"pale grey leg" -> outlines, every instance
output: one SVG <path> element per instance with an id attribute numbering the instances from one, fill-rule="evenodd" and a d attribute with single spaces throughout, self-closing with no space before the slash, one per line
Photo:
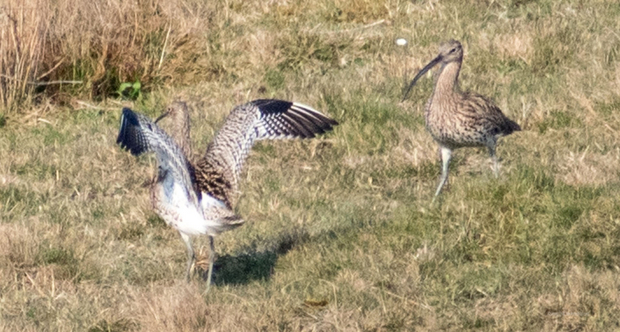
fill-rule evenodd
<path id="1" fill-rule="evenodd" d="M 186 245 L 188 253 L 188 260 L 186 274 L 186 279 L 189 284 L 190 281 L 191 272 L 195 258 L 195 256 L 194 251 L 191 244 L 191 240 L 189 236 L 185 234 L 180 232 L 180 234 L 182 238 Z"/>
<path id="2" fill-rule="evenodd" d="M 498 178 L 499 176 L 499 164 L 495 149 L 495 144 L 493 144 L 488 146 L 488 150 L 493 162 L 493 169 L 495 177 Z"/>
<path id="3" fill-rule="evenodd" d="M 215 257 L 214 238 L 213 236 L 209 236 L 210 253 L 209 258 L 209 264 L 207 280 L 207 288 L 205 292 L 206 294 L 209 290 L 212 282 L 212 276 Z"/>
<path id="4" fill-rule="evenodd" d="M 437 197 L 441 191 L 443 187 L 447 181 L 448 178 L 449 164 L 451 157 L 452 150 L 446 147 L 442 146 L 441 148 L 442 166 L 442 173 L 440 179 L 440 181 L 435 194 L 435 197 Z M 435 198 L 433 198 L 434 202 Z"/>

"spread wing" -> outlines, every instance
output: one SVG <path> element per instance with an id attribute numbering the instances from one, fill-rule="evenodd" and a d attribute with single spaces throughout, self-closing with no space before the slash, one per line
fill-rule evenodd
<path id="1" fill-rule="evenodd" d="M 235 107 L 227 118 L 224 124 L 208 147 L 204 156 L 197 164 L 196 180 L 200 191 L 209 193 L 213 196 L 225 202 L 228 206 L 232 205 L 232 196 L 238 189 L 239 178 L 244 163 L 255 141 L 265 139 L 304 138 L 312 138 L 333 129 L 337 122 L 308 106 L 283 100 L 265 99 L 254 101 Z"/>
<path id="2" fill-rule="evenodd" d="M 124 108 L 121 119 L 121 124 L 118 137 L 117 142 L 121 147 L 129 150 L 133 155 L 138 156 L 145 153 L 154 152 L 158 161 L 160 182 L 164 177 L 174 182 L 179 182 L 185 190 L 188 198 L 197 203 L 197 197 L 193 183 L 193 169 L 180 148 L 168 134 L 161 129 L 147 117 L 141 114 L 134 112 L 128 108 Z"/>

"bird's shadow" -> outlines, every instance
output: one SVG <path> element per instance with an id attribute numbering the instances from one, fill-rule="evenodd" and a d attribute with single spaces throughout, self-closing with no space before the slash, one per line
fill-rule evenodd
<path id="1" fill-rule="evenodd" d="M 273 273 L 278 257 L 285 254 L 294 248 L 310 240 L 309 234 L 303 233 L 283 237 L 272 249 L 260 252 L 254 252 L 237 255 L 223 255 L 217 257 L 214 266 L 213 280 L 215 284 L 219 286 L 228 285 L 240 285 L 247 284 L 256 280 L 268 280 Z M 203 270 L 202 276 L 206 281 L 206 271 Z"/>

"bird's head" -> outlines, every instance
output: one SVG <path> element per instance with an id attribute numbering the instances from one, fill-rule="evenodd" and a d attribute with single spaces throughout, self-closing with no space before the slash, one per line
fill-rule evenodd
<path id="1" fill-rule="evenodd" d="M 463 55 L 463 50 L 462 46 L 460 42 L 455 40 L 450 40 L 440 45 L 439 50 L 439 55 L 438 55 L 439 61 L 445 64 L 452 62 L 458 61 L 462 61 Z"/>
<path id="2" fill-rule="evenodd" d="M 460 42 L 455 40 L 450 40 L 441 44 L 439 48 L 439 54 L 424 67 L 418 73 L 414 78 L 410 84 L 407 90 L 402 99 L 404 101 L 411 90 L 420 77 L 422 77 L 425 73 L 431 69 L 436 65 L 440 63 L 443 65 L 453 62 L 458 62 L 462 61 L 463 55 L 463 50 L 462 46 Z"/>
<path id="3" fill-rule="evenodd" d="M 168 116 L 170 116 L 174 119 L 188 117 L 189 113 L 187 103 L 180 101 L 176 101 L 171 104 L 167 106 L 163 113 L 154 121 L 156 123 Z"/>

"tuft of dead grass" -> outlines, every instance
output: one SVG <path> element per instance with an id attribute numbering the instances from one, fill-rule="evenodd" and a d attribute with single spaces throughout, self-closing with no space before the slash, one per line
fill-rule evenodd
<path id="1" fill-rule="evenodd" d="M 36 0 L 11 0 L 0 7 L 0 67 L 1 71 L 0 108 L 7 112 L 20 111 L 19 106 L 33 97 L 43 92 L 58 102 L 65 103 L 75 96 L 84 96 L 97 99 L 120 95 L 119 86 L 125 82 L 140 82 L 146 91 L 159 82 L 178 84 L 179 79 L 191 81 L 197 76 L 207 80 L 219 76 L 221 70 L 216 59 L 207 60 L 213 46 L 208 42 L 210 28 L 219 23 L 215 14 L 220 5 L 203 3 L 196 1 L 171 2 L 167 1 L 110 1 L 95 4 L 89 1 L 57 1 L 53 3 Z"/>
<path id="2" fill-rule="evenodd" d="M 46 33 L 49 28 L 49 24 L 43 16 L 42 11 L 34 10 L 44 2 L 35 0 L 27 5 L 14 3 L 0 5 L 0 109 L 8 111 L 16 111 L 20 105 L 28 100 L 35 87 L 33 80 L 41 74 L 43 58 L 45 53 Z"/>

